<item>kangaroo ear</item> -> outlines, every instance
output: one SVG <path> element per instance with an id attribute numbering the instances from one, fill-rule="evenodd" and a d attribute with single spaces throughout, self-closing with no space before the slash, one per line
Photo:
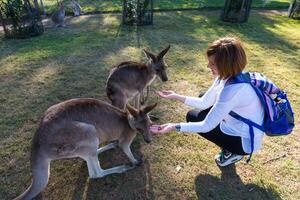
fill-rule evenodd
<path id="1" fill-rule="evenodd" d="M 157 106 L 157 103 L 156 103 L 149 105 L 143 108 L 142 109 L 143 114 L 144 113 L 148 113 L 152 110 Z"/>
<path id="2" fill-rule="evenodd" d="M 158 59 L 159 59 L 163 58 L 165 54 L 169 51 L 170 47 L 170 45 L 167 46 L 167 47 L 158 54 Z"/>
<path id="3" fill-rule="evenodd" d="M 133 117 L 137 117 L 139 113 L 140 112 L 133 107 L 128 104 L 126 104 L 126 107 L 129 112 Z"/>
<path id="4" fill-rule="evenodd" d="M 148 59 L 153 59 L 151 60 L 156 61 L 156 56 L 148 51 L 144 49 L 143 50 L 143 51 L 145 55 Z"/>

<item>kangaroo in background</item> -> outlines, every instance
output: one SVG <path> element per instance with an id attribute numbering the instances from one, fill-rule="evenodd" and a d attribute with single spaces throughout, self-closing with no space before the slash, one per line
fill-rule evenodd
<path id="1" fill-rule="evenodd" d="M 121 173 L 134 168 L 142 162 L 139 160 L 135 159 L 130 149 L 130 145 L 135 137 L 137 132 L 141 132 L 145 141 L 149 143 L 152 139 L 150 128 L 151 123 L 148 114 L 157 104 L 150 105 L 137 110 L 128 105 L 126 111 L 122 110 L 100 100 L 92 99 L 72 99 L 52 106 L 46 111 L 41 119 L 37 130 L 32 141 L 31 155 L 32 183 L 28 189 L 14 200 L 28 200 L 33 198 L 41 192 L 47 185 L 50 173 L 50 164 L 51 160 L 79 157 L 83 159 L 87 162 L 88 172 L 90 178 L 99 178 L 114 173 Z M 102 169 L 98 159 L 98 154 L 105 151 L 116 147 L 117 145 L 121 148 L 131 161 L 132 165 L 123 165 L 107 169 Z M 118 141 L 109 144 L 98 149 L 99 144 L 112 141 Z"/>
<path id="2" fill-rule="evenodd" d="M 167 65 L 164 60 L 164 57 L 170 48 L 169 44 L 165 49 L 160 52 L 157 56 L 145 50 L 143 50 L 148 60 L 146 64 L 139 63 L 130 61 L 121 63 L 112 69 L 106 83 L 106 92 L 108 97 L 112 102 L 113 105 L 119 108 L 124 109 L 129 100 L 133 99 L 135 96 L 135 107 L 139 109 L 140 97 L 146 87 L 149 86 L 158 75 L 163 82 L 168 80 L 166 71 Z"/>
<path id="3" fill-rule="evenodd" d="M 71 7 L 73 11 L 75 17 L 76 16 L 80 16 L 82 14 L 81 11 L 81 7 L 79 3 L 77 1 L 73 0 L 72 0 L 70 4 Z"/>
<path id="4" fill-rule="evenodd" d="M 55 11 L 52 15 L 51 18 L 53 22 L 55 27 L 57 28 L 58 27 L 65 27 L 64 21 L 65 15 L 65 10 L 64 3 L 62 2 L 57 4 L 59 5 L 59 10 Z"/>

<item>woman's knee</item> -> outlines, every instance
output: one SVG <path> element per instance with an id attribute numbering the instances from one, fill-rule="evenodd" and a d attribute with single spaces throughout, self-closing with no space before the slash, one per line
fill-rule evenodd
<path id="1" fill-rule="evenodd" d="M 195 118 L 195 111 L 193 110 L 191 110 L 187 112 L 186 117 L 186 121 L 189 122 L 193 122 Z"/>
<path id="2" fill-rule="evenodd" d="M 189 122 L 198 122 L 204 120 L 207 114 L 207 112 L 205 111 L 201 111 L 198 109 L 194 109 L 189 111 L 188 112 L 186 115 L 186 121 Z"/>

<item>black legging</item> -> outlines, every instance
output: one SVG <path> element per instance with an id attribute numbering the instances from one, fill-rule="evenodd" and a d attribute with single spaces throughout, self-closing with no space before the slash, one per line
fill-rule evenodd
<path id="1" fill-rule="evenodd" d="M 229 151 L 232 153 L 240 155 L 247 155 L 249 154 L 245 153 L 242 147 L 241 137 L 235 136 L 231 136 L 224 133 L 220 130 L 220 125 L 217 126 L 217 127 L 210 131 L 206 133 L 197 133 L 208 140 L 212 142 L 221 148 Z M 188 122 L 198 122 L 204 120 L 211 108 L 201 111 L 197 109 L 192 110 L 187 113 L 186 120 Z"/>

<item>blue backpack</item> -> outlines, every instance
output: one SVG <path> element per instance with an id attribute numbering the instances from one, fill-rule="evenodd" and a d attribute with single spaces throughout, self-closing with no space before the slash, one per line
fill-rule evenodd
<path id="1" fill-rule="evenodd" d="M 225 86 L 233 84 L 244 83 L 249 83 L 252 87 L 258 96 L 265 111 L 265 117 L 262 125 L 255 123 L 248 119 L 243 117 L 236 113 L 232 111 L 229 114 L 236 119 L 248 124 L 249 128 L 250 137 L 251 143 L 251 152 L 247 162 L 249 162 L 251 158 L 253 152 L 254 146 L 254 134 L 253 127 L 257 128 L 262 131 L 269 136 L 277 136 L 286 135 L 291 133 L 294 127 L 294 115 L 291 106 L 287 97 L 286 93 L 278 88 L 275 84 L 262 74 L 255 72 L 248 72 L 244 73 L 241 73 L 236 76 L 231 78 L 226 82 Z"/>

